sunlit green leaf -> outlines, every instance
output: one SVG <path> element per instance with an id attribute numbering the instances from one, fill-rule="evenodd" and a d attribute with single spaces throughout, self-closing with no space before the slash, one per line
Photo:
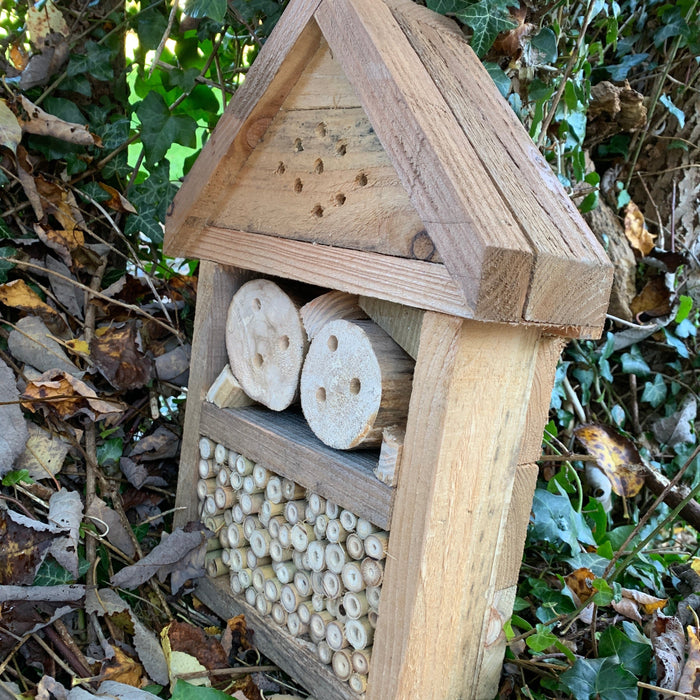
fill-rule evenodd
<path id="1" fill-rule="evenodd" d="M 187 0 L 185 7 L 185 13 L 190 16 L 196 18 L 208 17 L 216 22 L 223 23 L 225 17 L 227 5 L 227 0 Z"/>
<path id="2" fill-rule="evenodd" d="M 600 700 L 637 700 L 637 680 L 635 676 L 620 665 L 619 659 L 615 656 L 604 657 L 606 658 L 590 659 L 579 658 L 574 666 L 560 676 L 563 686 L 568 689 L 577 700 L 587 700 L 591 698 L 596 698 Z"/>

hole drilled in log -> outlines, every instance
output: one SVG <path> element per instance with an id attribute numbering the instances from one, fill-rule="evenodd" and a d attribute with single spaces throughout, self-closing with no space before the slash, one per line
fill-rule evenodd
<path id="1" fill-rule="evenodd" d="M 319 387 L 316 393 L 316 397 L 319 402 L 325 402 L 326 400 L 326 391 L 324 387 Z"/>
<path id="2" fill-rule="evenodd" d="M 322 159 L 318 158 L 314 163 L 314 172 L 317 174 L 322 174 L 324 170 L 324 165 Z"/>
<path id="3" fill-rule="evenodd" d="M 276 174 L 281 175 L 285 173 L 286 169 L 284 162 L 280 161 L 276 170 Z"/>
<path id="4" fill-rule="evenodd" d="M 264 361 L 263 357 L 260 353 L 256 353 L 253 358 L 253 363 L 256 368 L 258 368 L 262 367 Z"/>
<path id="5" fill-rule="evenodd" d="M 360 393 L 361 387 L 361 381 L 357 378 L 353 378 L 350 382 L 349 388 L 352 395 L 356 395 Z"/>
<path id="6" fill-rule="evenodd" d="M 300 178 L 296 178 L 295 182 L 294 183 L 294 192 L 298 194 L 302 192 L 303 188 L 303 184 Z"/>
<path id="7" fill-rule="evenodd" d="M 259 298 L 254 298 L 252 301 L 252 305 L 255 310 L 261 310 L 262 306 L 261 302 Z"/>
<path id="8" fill-rule="evenodd" d="M 336 205 L 341 206 L 345 203 L 346 199 L 346 197 L 343 193 L 340 193 L 336 194 L 335 199 Z"/>
<path id="9" fill-rule="evenodd" d="M 338 156 L 342 156 L 346 155 L 347 151 L 347 144 L 343 143 L 339 143 L 336 147 L 336 153 Z"/>
<path id="10" fill-rule="evenodd" d="M 312 210 L 312 214 L 318 218 L 324 217 L 323 216 L 324 210 L 322 206 L 320 204 L 316 204 Z"/>
<path id="11" fill-rule="evenodd" d="M 335 352 L 337 350 L 338 346 L 338 340 L 336 336 L 334 335 L 330 335 L 327 342 L 329 350 L 331 350 L 331 352 Z"/>
<path id="12" fill-rule="evenodd" d="M 316 127 L 316 135 L 320 137 L 325 137 L 327 134 L 327 128 L 325 123 L 324 122 L 320 122 Z"/>
<path id="13" fill-rule="evenodd" d="M 282 336 L 281 336 L 278 342 L 278 346 L 280 350 L 285 351 L 289 348 L 290 344 L 290 340 L 288 336 L 284 335 Z"/>
<path id="14" fill-rule="evenodd" d="M 300 152 L 304 150 L 301 138 L 296 138 L 294 142 L 294 149 L 296 152 Z"/>
<path id="15" fill-rule="evenodd" d="M 356 177 L 355 181 L 359 186 L 363 187 L 367 185 L 368 181 L 367 177 L 365 173 L 361 173 Z"/>

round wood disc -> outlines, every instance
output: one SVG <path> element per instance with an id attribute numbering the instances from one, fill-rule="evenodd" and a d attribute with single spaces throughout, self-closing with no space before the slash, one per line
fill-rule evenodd
<path id="1" fill-rule="evenodd" d="M 256 279 L 245 284 L 236 292 L 229 307 L 226 326 L 226 345 L 232 372 L 248 396 L 273 410 L 280 411 L 288 407 L 297 396 L 299 377 L 308 343 L 297 306 L 275 283 L 264 279 Z"/>
<path id="2" fill-rule="evenodd" d="M 328 323 L 319 331 L 310 346 L 301 376 L 300 389 L 302 410 L 310 427 L 322 442 L 337 449 L 349 449 L 358 446 L 371 430 L 380 407 L 382 396 L 382 372 L 370 339 L 360 325 L 344 320 L 336 320 Z"/>

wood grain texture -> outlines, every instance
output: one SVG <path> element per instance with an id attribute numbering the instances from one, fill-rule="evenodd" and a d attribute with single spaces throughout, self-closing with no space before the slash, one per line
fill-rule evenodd
<path id="1" fill-rule="evenodd" d="M 195 248 L 185 254 L 195 255 L 266 274 L 289 278 L 350 293 L 377 297 L 404 304 L 469 318 L 475 313 L 467 304 L 461 291 L 454 282 L 444 265 L 328 246 L 206 226 Z"/>
<path id="2" fill-rule="evenodd" d="M 321 39 L 321 33 L 311 17 L 321 0 L 295 0 L 293 11 L 285 12 L 258 55 L 246 78 L 220 119 L 214 132 L 187 176 L 185 183 L 176 196 L 167 217 L 164 248 L 169 255 L 180 256 L 186 247 L 196 248 L 196 241 L 202 228 L 219 206 L 219 201 L 234 182 L 238 172 L 265 132 L 308 62 L 314 55 Z"/>
<path id="3" fill-rule="evenodd" d="M 205 402 L 201 410 L 201 433 L 261 464 L 281 476 L 290 479 L 368 520 L 384 530 L 389 528 L 394 490 L 380 482 L 372 473 L 378 462 L 377 452 L 363 452 L 346 453 L 325 446 L 313 434 L 301 415 L 289 411 L 277 415 L 261 408 L 252 407 L 230 410 L 219 409 Z"/>
<path id="4" fill-rule="evenodd" d="M 386 5 L 375 0 L 324 0 L 314 15 L 326 39 L 356 91 L 367 115 L 435 245 L 452 276 L 480 317 L 498 320 L 516 320 L 522 317 L 533 261 L 531 246 L 511 212 L 504 203 L 452 113 Z"/>
<path id="5" fill-rule="evenodd" d="M 225 325 L 228 306 L 236 290 L 250 278 L 250 272 L 220 266 L 203 260 L 200 265 L 192 350 L 192 358 L 185 416 L 176 501 L 176 506 L 186 508 L 175 512 L 174 527 L 184 526 L 189 521 L 198 520 L 196 485 L 198 478 L 199 448 L 199 428 L 201 409 L 208 389 L 228 362 L 225 344 Z"/>
<path id="6" fill-rule="evenodd" d="M 389 698 L 432 697 L 444 699 L 477 697 L 473 679 L 483 655 L 487 616 L 494 594 L 498 560 L 505 529 L 519 447 L 534 370 L 538 332 L 532 329 L 471 322 L 428 312 L 424 317 L 398 487 L 396 493 L 387 561 L 367 699 L 374 700 Z M 441 628 L 439 634 L 425 634 L 435 619 L 445 618 L 445 606 L 449 600 L 450 624 Z M 493 376 L 508 376 L 509 382 L 494 383 Z"/>
<path id="7" fill-rule="evenodd" d="M 228 620 L 240 614 L 245 615 L 248 628 L 254 631 L 253 642 L 263 653 L 295 679 L 302 681 L 306 689 L 319 699 L 328 700 L 358 700 L 358 695 L 352 692 L 348 686 L 337 679 L 330 667 L 322 664 L 311 650 L 288 632 L 286 628 L 277 625 L 268 617 L 264 618 L 240 597 L 234 597 L 230 590 L 228 577 L 220 577 L 214 580 L 204 579 L 198 584 L 196 596 L 223 619 Z"/>
<path id="8" fill-rule="evenodd" d="M 361 307 L 371 319 L 386 331 L 413 359 L 417 358 L 423 316 L 424 312 L 422 310 L 398 304 L 375 298 L 362 296 L 359 301 Z"/>
<path id="9" fill-rule="evenodd" d="M 490 77 L 456 25 L 409 0 L 387 0 L 394 16 L 443 96 L 503 201 L 509 206 L 531 244 L 535 255 L 534 270 L 524 314 L 526 320 L 547 321 L 559 324 L 602 326 L 608 303 L 613 266 L 553 172 L 512 110 L 500 94 Z"/>

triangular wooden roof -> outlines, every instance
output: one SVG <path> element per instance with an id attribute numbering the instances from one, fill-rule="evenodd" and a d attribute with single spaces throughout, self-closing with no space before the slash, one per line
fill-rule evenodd
<path id="1" fill-rule="evenodd" d="M 598 334 L 602 326 L 612 279 L 612 267 L 601 247 L 454 23 L 408 0 L 292 0 L 176 196 L 167 220 L 165 244 L 167 254 L 196 257 L 475 319 L 540 324 L 571 336 Z"/>

